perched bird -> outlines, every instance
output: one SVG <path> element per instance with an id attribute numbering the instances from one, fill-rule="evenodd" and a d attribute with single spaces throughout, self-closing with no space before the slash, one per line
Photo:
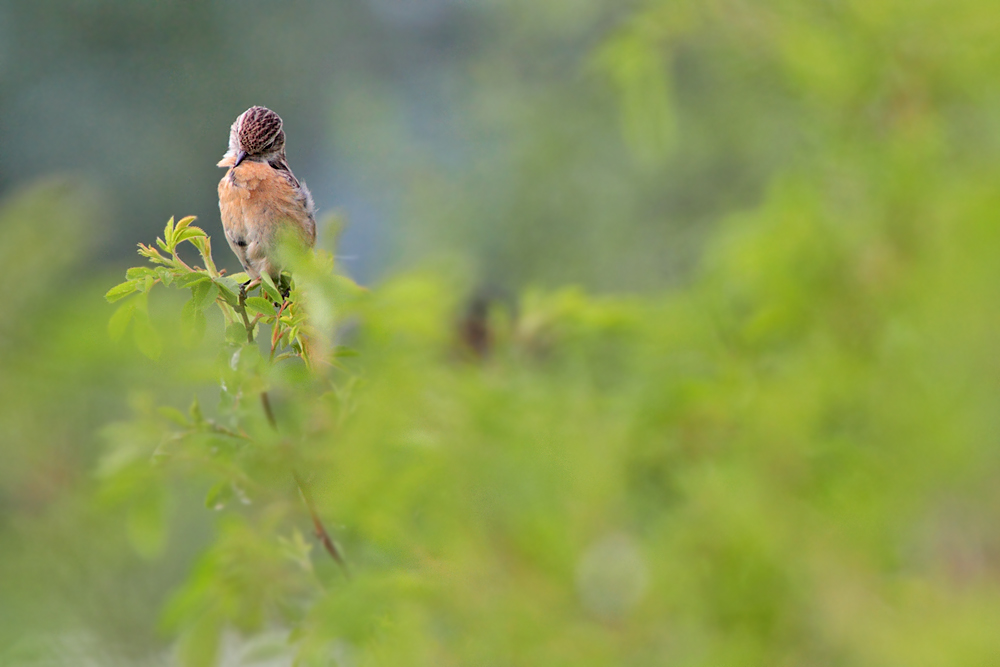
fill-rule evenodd
<path id="1" fill-rule="evenodd" d="M 221 218 L 227 241 L 251 279 L 247 286 L 257 285 L 263 272 L 277 282 L 282 271 L 276 256 L 279 242 L 288 231 L 294 231 L 309 248 L 315 244 L 316 228 L 314 205 L 311 194 L 304 184 L 297 180 L 288 165 L 285 154 L 285 137 L 280 116 L 265 107 L 255 106 L 242 113 L 231 126 L 228 149 L 218 165 L 229 169 L 218 185 Z"/>

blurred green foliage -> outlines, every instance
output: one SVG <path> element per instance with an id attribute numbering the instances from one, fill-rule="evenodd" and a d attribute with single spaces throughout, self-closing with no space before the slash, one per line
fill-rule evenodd
<path id="1" fill-rule="evenodd" d="M 514 239 L 499 248 L 559 279 L 560 244 L 530 235 L 531 220 L 592 204 L 612 186 L 607 223 L 627 237 L 611 256 L 633 271 L 631 244 L 665 247 L 673 240 L 634 214 L 663 215 L 646 180 L 677 160 L 740 146 L 766 161 L 762 201 L 723 216 L 683 286 L 666 292 L 593 296 L 581 288 L 531 288 L 468 309 L 470 271 L 437 266 L 409 271 L 349 299 L 328 266 L 301 264 L 296 276 L 335 363 L 307 366 L 294 357 L 266 364 L 211 316 L 199 341 L 173 292 L 148 302 L 149 325 L 161 342 L 156 362 L 107 338 L 102 286 L 72 281 L 90 209 L 65 185 L 43 185 L 11 199 L 0 212 L 0 261 L 15 270 L 0 331 L 0 586 L 0 660 L 10 664 L 592 665 L 983 665 L 1000 653 L 1000 521 L 996 341 L 1000 326 L 998 150 L 1000 45 L 994 38 L 994 8 L 980 0 L 951 3 L 728 1 L 712 3 L 650 1 L 585 57 L 593 74 L 619 91 L 618 150 L 633 152 L 630 170 L 580 171 L 577 201 L 557 190 L 550 201 L 435 184 L 458 195 L 449 214 L 514 201 L 496 220 L 496 234 Z M 319 515 L 347 556 L 349 576 L 319 546 L 291 471 L 301 471 Z M 525 137 L 515 161 L 558 170 L 582 146 L 567 132 L 562 152 Z M 710 89 L 693 108 L 676 72 L 687 68 Z M 257 396 L 268 391 L 279 428 L 272 428 Z M 731 127 L 717 124 L 727 102 L 741 110 Z M 730 183 L 714 174 L 702 183 L 726 196 Z M 529 127 L 559 127 L 560 117 L 524 120 Z"/>

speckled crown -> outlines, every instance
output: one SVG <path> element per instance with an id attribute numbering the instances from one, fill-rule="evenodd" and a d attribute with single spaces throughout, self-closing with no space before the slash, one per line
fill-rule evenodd
<path id="1" fill-rule="evenodd" d="M 282 121 L 278 114 L 264 107 L 254 106 L 243 113 L 239 118 L 237 135 L 240 149 L 245 151 L 250 155 L 258 155 L 279 150 L 284 146 L 284 134 L 282 128 Z"/>

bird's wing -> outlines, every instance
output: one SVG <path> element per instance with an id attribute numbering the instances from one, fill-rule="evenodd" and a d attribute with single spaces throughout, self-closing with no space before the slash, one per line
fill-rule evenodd
<path id="1" fill-rule="evenodd" d="M 298 180 L 293 174 L 284 157 L 280 157 L 269 163 L 285 180 L 290 188 L 292 206 L 298 210 L 298 214 L 291 216 L 305 234 L 305 239 L 310 247 L 314 245 L 316 236 L 315 207 L 311 193 L 306 185 Z"/>

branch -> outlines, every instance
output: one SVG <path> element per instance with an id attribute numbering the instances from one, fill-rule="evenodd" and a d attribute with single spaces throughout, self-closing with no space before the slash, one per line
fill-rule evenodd
<path id="1" fill-rule="evenodd" d="M 261 400 L 263 409 L 270 425 L 276 430 L 278 430 L 276 421 L 270 402 L 268 393 L 265 391 L 261 391 Z"/>
<path id="2" fill-rule="evenodd" d="M 247 340 L 248 344 L 252 344 L 254 342 L 253 333 L 253 325 L 251 324 L 247 315 L 245 304 L 246 300 L 246 289 L 241 287 L 239 294 L 239 299 L 237 308 L 235 310 L 241 315 L 247 334 Z M 272 426 L 276 428 L 276 425 L 273 421 L 273 415 L 272 417 Z"/>
<path id="3" fill-rule="evenodd" d="M 281 325 L 281 317 L 289 303 L 286 299 L 281 305 L 277 313 L 272 333 L 271 348 L 270 357 L 273 363 L 277 346 L 282 336 Z"/>
<path id="4" fill-rule="evenodd" d="M 313 522 L 316 536 L 321 542 L 328 553 L 340 566 L 343 570 L 346 577 L 350 578 L 350 572 L 346 562 L 327 531 L 326 530 L 319 516 L 306 484 L 297 472 L 293 471 L 293 476 L 295 480 L 302 498 L 307 507 Z"/>
<path id="5" fill-rule="evenodd" d="M 326 529 L 317 511 L 313 500 L 305 482 L 294 468 L 292 474 L 304 503 L 309 513 L 313 523 L 316 537 L 320 540 L 327 552 L 342 569 L 345 575 L 349 578 L 350 574 L 347 564 L 339 550 Z M 261 393 L 262 406 L 266 417 L 273 429 L 277 430 L 277 423 L 270 402 L 268 393 L 265 391 Z"/>
<path id="6" fill-rule="evenodd" d="M 175 249 L 172 253 L 173 260 L 185 268 L 190 273 L 198 272 L 193 269 L 185 262 L 181 259 Z"/>

